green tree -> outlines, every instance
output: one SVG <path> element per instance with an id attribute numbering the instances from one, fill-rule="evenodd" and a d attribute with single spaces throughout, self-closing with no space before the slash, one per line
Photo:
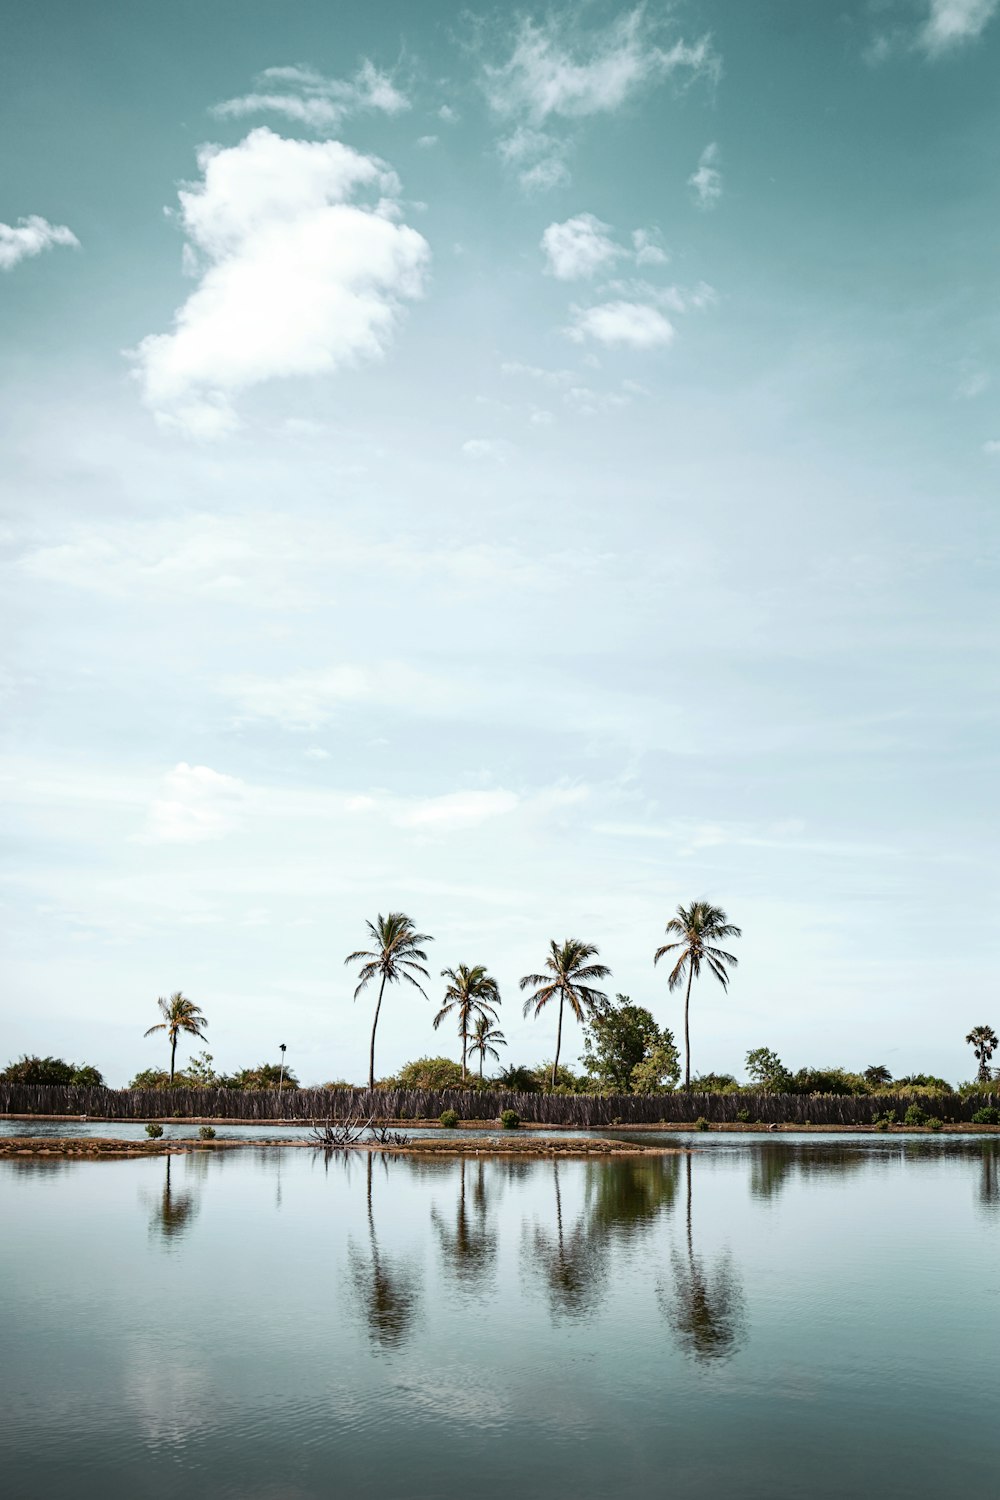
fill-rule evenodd
<path id="1" fill-rule="evenodd" d="M 484 1060 L 487 1055 L 491 1056 L 495 1061 L 499 1061 L 500 1054 L 497 1048 L 506 1045 L 506 1040 L 501 1030 L 493 1025 L 489 1016 L 481 1014 L 476 1017 L 469 1049 L 472 1054 L 478 1054 L 479 1060 L 478 1074 L 481 1081 L 483 1077 Z"/>
<path id="2" fill-rule="evenodd" d="M 433 1025 L 435 1030 L 451 1014 L 456 1013 L 462 1046 L 462 1082 L 467 1078 L 467 1056 L 470 1031 L 479 1017 L 494 1022 L 498 1020 L 496 1009 L 501 1003 L 497 982 L 488 973 L 484 965 L 469 966 L 462 964 L 455 969 L 447 968 L 441 973 L 448 981 L 444 1003 L 434 1018 Z"/>
<path id="3" fill-rule="evenodd" d="M 404 913 L 390 912 L 385 918 L 380 913 L 375 923 L 367 922 L 368 931 L 376 946 L 370 951 L 357 950 L 345 959 L 345 966 L 360 962 L 359 981 L 354 993 L 355 1001 L 372 979 L 379 978 L 378 998 L 373 1021 L 370 1047 L 369 1088 L 375 1089 L 374 1057 L 376 1031 L 386 984 L 405 980 L 427 998 L 426 993 L 414 974 L 429 978 L 425 965 L 427 957 L 421 945 L 433 940 L 430 935 L 416 933 L 412 920 Z"/>
<path id="4" fill-rule="evenodd" d="M 100 1071 L 92 1065 L 79 1065 L 49 1056 L 44 1057 L 23 1055 L 15 1062 L 11 1062 L 0 1074 L 0 1079 L 7 1082 L 17 1082 L 27 1084 L 62 1084 L 84 1086 L 102 1086 L 104 1081 Z"/>
<path id="5" fill-rule="evenodd" d="M 892 1075 L 890 1069 L 884 1065 L 872 1065 L 864 1070 L 863 1076 L 870 1089 L 876 1093 L 892 1084 Z"/>
<path id="6" fill-rule="evenodd" d="M 149 1028 L 144 1034 L 145 1038 L 159 1031 L 167 1032 L 171 1047 L 169 1078 L 171 1085 L 174 1081 L 176 1048 L 181 1032 L 205 1039 L 202 1027 L 208 1024 L 200 1007 L 180 992 L 176 992 L 168 998 L 160 997 L 157 1003 L 164 1020 Z"/>
<path id="7" fill-rule="evenodd" d="M 605 1003 L 594 1008 L 586 1019 L 584 1034 L 584 1065 L 591 1082 L 599 1089 L 618 1094 L 653 1090 L 649 1086 L 658 1068 L 661 1075 L 674 1073 L 673 1082 L 680 1075 L 673 1035 L 668 1031 L 661 1032 L 649 1010 L 631 1002 L 629 996 L 617 994 L 614 1003 Z M 643 1089 L 636 1090 L 636 1068 L 642 1068 Z M 657 1053 L 657 1068 L 650 1070 L 646 1065 Z"/>
<path id="8" fill-rule="evenodd" d="M 603 979 L 611 973 L 605 964 L 588 962 L 599 953 L 597 946 L 569 938 L 561 946 L 553 939 L 544 965 L 548 972 L 525 975 L 520 981 L 520 990 L 532 989 L 533 993 L 524 1002 L 523 1013 L 526 1018 L 533 1008 L 536 1020 L 548 1003 L 558 997 L 559 1009 L 556 1049 L 552 1067 L 551 1082 L 555 1089 L 561 1043 L 564 1008 L 567 1004 L 575 1018 L 582 1023 L 587 1012 L 608 999 L 604 993 L 590 987 L 590 981 Z"/>
<path id="9" fill-rule="evenodd" d="M 730 923 L 724 910 L 704 900 L 697 900 L 686 907 L 679 905 L 675 914 L 666 925 L 666 933 L 677 939 L 662 946 L 654 953 L 654 965 L 668 953 L 678 953 L 668 981 L 670 991 L 676 990 L 687 978 L 684 1017 L 685 1051 L 685 1089 L 690 1088 L 690 1051 L 689 1010 L 692 980 L 700 975 L 703 962 L 725 990 L 730 978 L 727 968 L 738 966 L 738 958 L 717 946 L 720 942 L 741 936 L 741 929 Z"/>
<path id="10" fill-rule="evenodd" d="M 647 1056 L 632 1069 L 631 1080 L 633 1093 L 643 1095 L 657 1094 L 672 1091 L 676 1086 L 680 1076 L 679 1055 L 671 1033 L 665 1029 L 662 1034 L 664 1040 L 652 1048 Z"/>
<path id="11" fill-rule="evenodd" d="M 454 1059 L 445 1057 L 425 1057 L 406 1063 L 389 1083 L 400 1088 L 419 1090 L 440 1090 L 461 1088 L 463 1082 L 460 1065 Z"/>
<path id="12" fill-rule="evenodd" d="M 273 1062 L 266 1062 L 254 1067 L 245 1067 L 225 1076 L 218 1080 L 218 1086 L 250 1092 L 277 1089 L 298 1089 L 300 1085 L 294 1071 L 285 1065 L 283 1071 L 281 1065 Z"/>
<path id="13" fill-rule="evenodd" d="M 978 1064 L 977 1081 L 982 1082 L 990 1082 L 991 1076 L 990 1061 L 998 1045 L 998 1037 L 990 1025 L 979 1025 L 972 1028 L 965 1038 L 966 1042 L 972 1047 Z"/>
<path id="14" fill-rule="evenodd" d="M 747 1051 L 745 1062 L 748 1075 L 752 1082 L 765 1092 L 776 1093 L 786 1092 L 789 1081 L 789 1074 L 780 1059 L 774 1051 L 765 1046 Z"/>

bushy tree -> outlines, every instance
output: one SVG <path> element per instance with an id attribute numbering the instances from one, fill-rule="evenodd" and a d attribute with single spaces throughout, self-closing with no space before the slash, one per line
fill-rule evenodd
<path id="1" fill-rule="evenodd" d="M 789 1073 L 775 1052 L 770 1048 L 760 1047 L 747 1052 L 745 1062 L 748 1076 L 754 1085 L 765 1092 L 780 1093 L 788 1091 Z"/>
<path id="2" fill-rule="evenodd" d="M 298 1089 L 300 1085 L 294 1071 L 285 1065 L 282 1079 L 280 1064 L 266 1062 L 254 1067 L 246 1067 L 219 1078 L 217 1082 L 219 1087 L 234 1089 L 250 1092 L 279 1089 L 279 1079 L 281 1090 Z M 185 1079 L 189 1086 L 203 1086 L 194 1083 L 189 1079 Z"/>
<path id="3" fill-rule="evenodd" d="M 868 1094 L 868 1086 L 862 1076 L 838 1067 L 820 1069 L 807 1067 L 799 1070 L 789 1078 L 788 1091 L 799 1094 L 825 1094 L 850 1096 Z"/>
<path id="4" fill-rule="evenodd" d="M 406 1089 L 427 1090 L 462 1089 L 468 1085 L 463 1082 L 461 1065 L 453 1059 L 445 1057 L 424 1057 L 405 1064 L 393 1078 L 388 1081 L 389 1085 Z"/>
<path id="5" fill-rule="evenodd" d="M 632 1003 L 629 996 L 618 994 L 614 1003 L 606 1001 L 596 1006 L 588 1016 L 584 1027 L 584 1064 L 590 1087 L 616 1094 L 639 1092 L 659 1092 L 663 1086 L 673 1087 L 679 1077 L 679 1062 L 673 1036 L 669 1030 L 661 1031 L 648 1009 Z M 635 1069 L 642 1070 L 638 1081 Z"/>
<path id="6" fill-rule="evenodd" d="M 740 1087 L 738 1080 L 732 1075 L 721 1073 L 707 1073 L 694 1076 L 684 1087 L 692 1092 L 717 1093 L 727 1093 L 738 1092 Z"/>
<path id="7" fill-rule="evenodd" d="M 60 1084 L 83 1086 L 102 1086 L 104 1082 L 102 1075 L 95 1066 L 87 1064 L 80 1065 L 50 1056 L 46 1057 L 23 1055 L 17 1061 L 9 1063 L 0 1075 L 2 1081 L 42 1085 Z"/>
<path id="8" fill-rule="evenodd" d="M 499 1073 L 494 1081 L 494 1086 L 499 1090 L 514 1093 L 535 1093 L 540 1091 L 537 1077 L 534 1071 L 522 1065 L 510 1065 Z"/>
<path id="9" fill-rule="evenodd" d="M 894 1091 L 905 1091 L 916 1088 L 943 1093 L 954 1093 L 951 1083 L 945 1079 L 923 1073 L 914 1073 L 895 1080 L 893 1085 Z"/>

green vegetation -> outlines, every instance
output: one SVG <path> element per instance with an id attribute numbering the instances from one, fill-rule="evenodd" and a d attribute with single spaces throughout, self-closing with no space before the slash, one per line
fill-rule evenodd
<path id="1" fill-rule="evenodd" d="M 146 1124 L 145 1129 L 146 1136 L 152 1139 L 160 1139 L 163 1135 L 163 1127 L 159 1123 L 151 1122 Z"/>
<path id="2" fill-rule="evenodd" d="M 199 1129 L 199 1139 L 207 1141 L 216 1139 L 216 1131 L 211 1125 L 202 1125 Z"/>
<path id="3" fill-rule="evenodd" d="M 516 1111 L 510 1108 L 502 1110 L 499 1118 L 503 1129 L 508 1130 L 518 1129 L 520 1126 L 520 1117 Z"/>
<path id="4" fill-rule="evenodd" d="M 391 912 L 384 918 L 380 913 L 375 923 L 367 922 L 369 933 L 376 946 L 370 951 L 357 950 L 345 959 L 345 965 L 360 963 L 359 982 L 354 992 L 355 1001 L 373 979 L 379 977 L 379 988 L 371 1035 L 368 1088 L 375 1088 L 375 1037 L 386 984 L 405 981 L 414 987 L 427 999 L 426 993 L 414 974 L 429 978 L 425 965 L 427 956 L 421 945 L 433 940 L 429 935 L 417 933 L 411 919 L 403 913 Z"/>
<path id="5" fill-rule="evenodd" d="M 187 1069 L 176 1072 L 173 1078 L 164 1070 L 150 1069 L 143 1070 L 134 1076 L 129 1085 L 133 1089 L 226 1089 L 248 1092 L 264 1091 L 278 1088 L 280 1078 L 282 1089 L 297 1089 L 301 1086 L 293 1071 L 286 1066 L 282 1078 L 280 1064 L 262 1063 L 254 1067 L 241 1068 L 230 1074 L 216 1074 L 213 1069 L 211 1056 L 204 1051 Z"/>
<path id="6" fill-rule="evenodd" d="M 685 1057 L 685 1089 L 690 1088 L 690 1048 L 689 1007 L 693 979 L 700 976 L 703 962 L 725 990 L 729 981 L 728 968 L 735 968 L 739 962 L 736 957 L 718 947 L 717 943 L 741 936 L 741 928 L 729 923 L 726 912 L 706 901 L 698 900 L 688 907 L 678 906 L 676 913 L 666 925 L 666 934 L 676 936 L 677 940 L 661 946 L 654 954 L 654 966 L 665 955 L 679 951 L 668 981 L 669 990 L 674 992 L 687 978 L 684 1015 Z"/>
<path id="7" fill-rule="evenodd" d="M 487 1027 L 498 1020 L 496 1009 L 501 1003 L 498 985 L 488 973 L 484 965 L 469 966 L 462 964 L 455 969 L 445 968 L 441 975 L 449 980 L 445 993 L 445 1002 L 434 1018 L 433 1024 L 435 1031 L 450 1014 L 455 1013 L 462 1047 L 461 1076 L 464 1085 L 467 1075 L 467 1057 L 470 1029 L 483 1022 Z"/>
<path id="8" fill-rule="evenodd" d="M 707 1132 L 710 1128 L 710 1122 L 703 1116 L 699 1116 L 694 1122 L 694 1129 L 699 1132 Z"/>
<path id="9" fill-rule="evenodd" d="M 964 1040 L 972 1047 L 978 1064 L 977 1082 L 989 1083 L 991 1079 L 990 1061 L 998 1045 L 998 1037 L 990 1025 L 979 1025 L 972 1028 Z"/>
<path id="10" fill-rule="evenodd" d="M 449 1129 L 456 1128 L 459 1124 L 459 1116 L 456 1110 L 450 1108 L 443 1111 L 439 1118 L 439 1122 L 442 1127 Z"/>
<path id="11" fill-rule="evenodd" d="M 11 1062 L 0 1074 L 0 1081 L 39 1085 L 73 1085 L 97 1087 L 104 1085 L 103 1076 L 97 1068 L 89 1064 L 77 1065 L 58 1058 L 22 1055 L 16 1062 Z"/>
<path id="12" fill-rule="evenodd" d="M 175 1074 L 175 1062 L 177 1043 L 182 1032 L 205 1040 L 202 1028 L 207 1022 L 200 1007 L 177 991 L 167 999 L 160 996 L 157 1003 L 164 1020 L 150 1027 L 144 1034 L 145 1038 L 161 1030 L 167 1033 L 171 1048 L 169 1078 L 172 1085 Z"/>
<path id="13" fill-rule="evenodd" d="M 912 1104 L 907 1107 L 903 1117 L 903 1124 L 910 1126 L 921 1126 L 927 1123 L 928 1117 L 927 1113 L 916 1104 Z"/>
<path id="14" fill-rule="evenodd" d="M 978 1109 L 972 1116 L 972 1121 L 977 1124 L 996 1125 L 1000 1125 L 1000 1108 L 993 1106 L 989 1106 Z"/>
<path id="15" fill-rule="evenodd" d="M 559 1008 L 556 1048 L 551 1077 L 552 1087 L 556 1087 L 559 1055 L 561 1047 L 564 1008 L 566 1004 L 578 1022 L 583 1022 L 588 1014 L 607 1001 L 606 994 L 590 987 L 590 981 L 603 979 L 611 973 L 605 964 L 588 962 L 599 955 L 597 946 L 569 938 L 561 946 L 553 939 L 545 963 L 546 973 L 527 974 L 520 980 L 520 990 L 534 990 L 524 1002 L 523 1013 L 526 1018 L 533 1009 L 535 1020 L 547 1005 L 558 996 Z"/>
<path id="16" fill-rule="evenodd" d="M 489 1017 L 485 1015 L 478 1015 L 475 1021 L 469 1049 L 471 1054 L 478 1055 L 479 1061 L 478 1076 L 481 1084 L 483 1080 L 484 1061 L 487 1055 L 498 1061 L 500 1056 L 498 1047 L 506 1044 L 506 1040 L 501 1030 L 493 1025 Z"/>
<path id="17" fill-rule="evenodd" d="M 681 1073 L 673 1034 L 668 1030 L 661 1030 L 648 1010 L 632 1003 L 628 996 L 617 994 L 614 1005 L 606 1000 L 592 1009 L 585 1022 L 584 1039 L 584 1061 L 589 1087 L 595 1091 L 615 1094 L 658 1093 L 673 1089 Z"/>

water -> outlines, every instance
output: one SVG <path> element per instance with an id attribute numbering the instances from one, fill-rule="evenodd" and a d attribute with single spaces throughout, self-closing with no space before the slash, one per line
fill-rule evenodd
<path id="1" fill-rule="evenodd" d="M 635 1484 L 680 1497 L 927 1496 L 997 1489 L 996 1391 L 1000 1389 L 1000 1144 L 987 1138 L 765 1140 L 712 1136 L 692 1154 L 602 1161 L 332 1157 L 292 1148 L 119 1161 L 12 1160 L 0 1162 L 0 1318 L 4 1353 L 0 1368 L 0 1474 L 17 1499 L 211 1496 L 231 1500 L 304 1500 L 308 1497 L 607 1497 Z"/>

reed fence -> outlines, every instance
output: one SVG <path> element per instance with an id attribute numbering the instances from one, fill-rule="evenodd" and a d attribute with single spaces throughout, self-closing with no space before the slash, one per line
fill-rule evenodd
<path id="1" fill-rule="evenodd" d="M 970 1122 L 973 1113 L 986 1105 L 1000 1106 L 1000 1094 L 964 1098 L 956 1093 L 929 1098 L 926 1094 L 869 1096 L 688 1093 L 642 1096 L 565 1095 L 449 1090 L 366 1089 L 241 1091 L 220 1089 L 124 1090 L 68 1085 L 33 1085 L 0 1081 L 0 1114 L 87 1116 L 95 1119 L 140 1121 L 176 1118 L 226 1118 L 254 1123 L 281 1122 L 298 1123 L 374 1116 L 382 1120 L 435 1121 L 444 1109 L 454 1109 L 464 1121 L 496 1122 L 503 1109 L 514 1109 L 525 1123 L 571 1128 L 668 1123 L 692 1123 L 700 1117 L 720 1125 L 744 1119 L 765 1124 L 870 1125 L 891 1109 L 899 1121 L 910 1102 L 947 1123 Z"/>

